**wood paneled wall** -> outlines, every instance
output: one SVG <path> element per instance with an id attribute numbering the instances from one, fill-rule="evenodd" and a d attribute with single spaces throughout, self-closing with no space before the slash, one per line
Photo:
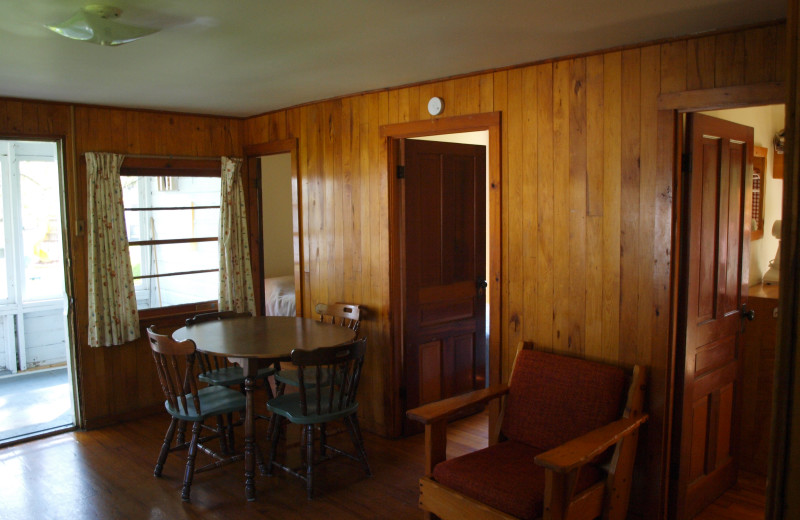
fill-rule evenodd
<path id="1" fill-rule="evenodd" d="M 364 94 L 282 110 L 244 120 L 0 99 L 0 136 L 64 136 L 70 223 L 85 219 L 85 150 L 140 154 L 201 156 L 242 155 L 244 145 L 297 138 L 302 210 L 306 310 L 315 302 L 344 300 L 361 303 L 371 312 L 362 329 L 371 343 L 360 399 L 364 426 L 383 435 L 399 433 L 399 381 L 393 374 L 394 347 L 391 340 L 387 149 L 379 131 L 382 125 L 428 119 L 426 100 L 435 95 L 445 99 L 445 117 L 498 111 L 502 113 L 502 273 L 501 372 L 506 378 L 517 341 L 534 340 L 540 347 L 623 365 L 643 364 L 650 369 L 649 404 L 651 419 L 643 434 L 639 465 L 647 483 L 634 497 L 644 514 L 657 517 L 666 469 L 664 462 L 669 407 L 671 271 L 673 256 L 674 135 L 658 135 L 659 119 L 675 117 L 656 108 L 659 95 L 690 90 L 747 85 L 783 80 L 785 26 L 780 24 L 607 52 Z M 73 235 L 73 274 L 76 284 L 79 383 L 85 425 L 96 425 L 160 402 L 149 353 L 143 342 L 114 348 L 86 348 L 85 237 Z"/>
<path id="2" fill-rule="evenodd" d="M 362 303 L 372 311 L 364 329 L 371 341 L 362 395 L 365 423 L 380 433 L 398 433 L 398 382 L 392 376 L 393 351 L 389 305 L 387 149 L 379 134 L 381 125 L 427 119 L 426 102 L 434 95 L 445 99 L 445 117 L 497 111 L 502 113 L 502 375 L 507 377 L 516 343 L 531 339 L 541 347 L 622 365 L 643 364 L 650 371 L 649 408 L 652 417 L 643 436 L 640 465 L 650 484 L 637 497 L 653 514 L 666 473 L 663 457 L 668 438 L 672 256 L 675 135 L 658 135 L 659 118 L 675 118 L 674 114 L 658 110 L 658 97 L 667 93 L 783 81 L 785 25 L 772 25 L 601 53 L 349 97 L 283 110 L 245 120 L 244 144 L 294 138 L 298 140 L 307 272 L 312 280 L 305 296 L 313 301 L 347 300 Z"/>
<path id="3" fill-rule="evenodd" d="M 91 348 L 87 346 L 87 277 L 86 234 L 76 234 L 77 221 L 86 221 L 86 173 L 83 155 L 87 150 L 143 155 L 214 157 L 224 155 L 241 155 L 241 119 L 199 116 L 39 102 L 0 99 L 0 136 L 16 138 L 35 137 L 54 137 L 64 139 L 66 187 L 70 229 L 72 277 L 75 289 L 76 351 L 82 424 L 87 427 L 101 426 L 133 414 L 140 414 L 162 407 L 163 395 L 153 365 L 149 347 L 144 339 L 117 347 Z M 178 318 L 157 320 L 165 326 L 179 323 Z M 145 327 L 155 321 L 142 320 L 143 336 Z"/>

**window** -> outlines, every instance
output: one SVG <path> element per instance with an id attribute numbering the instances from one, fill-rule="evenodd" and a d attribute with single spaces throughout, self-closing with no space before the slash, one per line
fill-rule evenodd
<path id="1" fill-rule="evenodd" d="M 198 175 L 175 170 L 165 177 L 162 170 L 130 166 L 136 160 L 126 159 L 122 169 L 123 201 L 138 308 L 142 310 L 218 300 L 219 286 L 219 250 L 218 245 L 220 188 L 219 163 L 210 171 Z"/>

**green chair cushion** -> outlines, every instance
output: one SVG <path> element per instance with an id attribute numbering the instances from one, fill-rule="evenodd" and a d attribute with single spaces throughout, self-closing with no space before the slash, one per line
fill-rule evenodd
<path id="1" fill-rule="evenodd" d="M 293 423 L 302 425 L 323 423 L 338 420 L 353 414 L 358 408 L 358 403 L 356 402 L 349 406 L 342 409 L 327 413 L 317 413 L 315 399 L 310 396 L 306 415 L 302 415 L 300 397 L 300 393 L 291 393 L 282 395 L 272 399 L 267 402 L 267 407 L 270 412 L 283 416 Z M 323 395 L 323 410 L 327 409 L 327 400 L 325 395 Z"/>
<path id="2" fill-rule="evenodd" d="M 200 402 L 200 414 L 195 412 L 192 395 L 187 393 L 186 397 L 188 410 L 184 410 L 179 405 L 179 409 L 174 409 L 168 401 L 165 401 L 165 407 L 169 414 L 179 420 L 190 421 L 195 421 L 204 420 L 205 418 L 245 410 L 245 396 L 240 392 L 229 388 L 225 386 L 209 386 L 199 390 L 198 395 Z"/>

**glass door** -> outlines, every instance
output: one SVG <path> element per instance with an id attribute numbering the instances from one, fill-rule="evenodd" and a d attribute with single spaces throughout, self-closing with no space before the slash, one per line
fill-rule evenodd
<path id="1" fill-rule="evenodd" d="M 0 141 L 0 303 L 0 443 L 52 429 L 73 426 L 75 421 L 70 364 L 62 228 L 61 180 L 57 142 L 40 141 Z"/>

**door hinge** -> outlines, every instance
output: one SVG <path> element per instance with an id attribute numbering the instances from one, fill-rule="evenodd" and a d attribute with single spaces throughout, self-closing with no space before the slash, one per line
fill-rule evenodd
<path id="1" fill-rule="evenodd" d="M 397 168 L 397 178 L 400 179 L 404 179 L 405 177 L 405 166 L 403 165 L 398 165 Z"/>
<path id="2" fill-rule="evenodd" d="M 692 153 L 683 153 L 681 159 L 681 168 L 682 172 L 687 173 L 692 173 Z"/>

